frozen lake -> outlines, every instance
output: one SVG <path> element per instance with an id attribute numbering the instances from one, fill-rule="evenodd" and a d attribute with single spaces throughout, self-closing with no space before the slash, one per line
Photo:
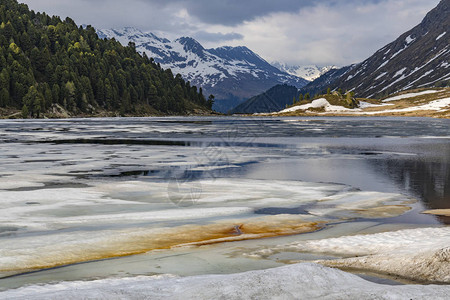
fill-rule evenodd
<path id="1" fill-rule="evenodd" d="M 304 118 L 173 117 L 169 118 L 142 118 L 0 121 L 0 290 L 50 282 L 130 277 L 142 275 L 171 274 L 186 276 L 208 274 L 227 274 L 282 266 L 290 262 L 345 257 L 345 253 L 333 254 L 316 251 L 268 251 L 269 255 L 260 255 L 259 249 L 269 249 L 294 242 L 407 229 L 448 227 L 450 217 L 422 214 L 427 209 L 450 209 L 450 120 L 411 118 Z"/>

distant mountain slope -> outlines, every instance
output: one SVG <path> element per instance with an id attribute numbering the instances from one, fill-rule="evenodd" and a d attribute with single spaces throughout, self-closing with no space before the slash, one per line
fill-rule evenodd
<path id="1" fill-rule="evenodd" d="M 341 88 L 345 90 L 352 90 L 360 97 L 378 97 L 399 91 L 413 88 L 428 87 L 439 83 L 444 84 L 450 80 L 450 0 L 442 0 L 437 7 L 430 11 L 419 25 L 401 35 L 398 39 L 382 48 L 369 58 L 338 79 L 332 84 L 333 88 Z"/>
<path id="2" fill-rule="evenodd" d="M 272 65 L 281 70 L 289 74 L 303 78 L 309 81 L 313 81 L 318 78 L 322 75 L 333 69 L 337 69 L 337 66 L 330 66 L 320 67 L 316 65 L 310 65 L 302 66 L 294 65 L 290 65 L 278 62 L 273 62 Z"/>
<path id="3" fill-rule="evenodd" d="M 114 38 L 126 46 L 130 41 L 136 44 L 136 49 L 140 52 L 144 52 L 151 57 L 164 68 L 170 68 L 174 74 L 180 74 L 193 85 L 202 86 L 205 95 L 212 93 L 216 96 L 214 109 L 224 112 L 230 109 L 247 98 L 258 94 L 277 84 L 286 83 L 300 88 L 308 83 L 305 79 L 283 72 L 273 66 L 246 47 L 222 47 L 214 49 L 206 49 L 193 38 L 182 37 L 173 41 L 159 37 L 151 33 L 143 33 L 137 29 L 128 27 L 121 30 L 99 30 L 98 33 L 100 37 Z"/>
<path id="4" fill-rule="evenodd" d="M 285 85 L 278 85 L 265 92 L 251 98 L 240 104 L 230 111 L 230 113 L 265 113 L 278 111 L 285 108 L 286 105 L 292 105 L 294 95 L 297 100 L 301 92 L 302 95 L 310 94 L 310 96 L 326 92 L 328 86 L 338 78 L 344 75 L 352 69 L 356 65 L 352 65 L 337 69 L 333 68 L 315 80 L 299 90 L 293 86 Z"/>
<path id="5" fill-rule="evenodd" d="M 230 111 L 231 114 L 244 113 L 248 114 L 255 113 L 267 113 L 277 111 L 283 109 L 288 105 L 293 105 L 293 98 L 298 99 L 299 93 L 297 88 L 293 86 L 285 85 L 276 85 L 265 92 L 249 99 L 243 103 L 239 105 Z"/>
<path id="6" fill-rule="evenodd" d="M 328 87 L 341 77 L 349 72 L 358 65 L 352 65 L 339 68 L 334 68 L 323 74 L 319 77 L 302 88 L 300 89 L 300 93 L 304 94 L 309 93 L 310 95 L 321 94 L 325 93 Z"/>

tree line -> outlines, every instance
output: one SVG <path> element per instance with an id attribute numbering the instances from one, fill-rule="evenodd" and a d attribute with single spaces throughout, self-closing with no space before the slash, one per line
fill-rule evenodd
<path id="1" fill-rule="evenodd" d="M 97 109 L 120 112 L 124 114 L 147 114 L 151 113 L 182 114 L 195 107 L 210 109 L 214 100 L 212 96 L 207 100 L 200 89 L 183 80 L 178 73 L 175 77 L 170 69 L 164 70 L 150 58 L 137 52 L 134 44 L 130 43 L 125 47 L 115 40 L 99 39 L 93 26 L 78 27 L 72 19 L 67 18 L 63 21 L 58 17 L 32 11 L 24 4 L 20 4 L 15 0 L 2 0 L 0 7 L 0 107 L 21 109 L 24 116 L 38 117 L 54 105 L 59 105 L 74 114 L 91 113 Z"/>

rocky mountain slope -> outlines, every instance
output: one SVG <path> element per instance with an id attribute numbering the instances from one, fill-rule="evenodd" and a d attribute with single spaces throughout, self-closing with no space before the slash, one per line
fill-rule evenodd
<path id="1" fill-rule="evenodd" d="M 99 30 L 98 35 L 103 38 L 114 38 L 126 46 L 130 42 L 135 43 L 137 50 L 152 58 L 164 68 L 170 68 L 174 74 L 180 74 L 193 85 L 202 86 L 205 95 L 214 94 L 217 99 L 213 108 L 219 111 L 225 112 L 248 98 L 258 94 L 275 85 L 285 83 L 299 88 L 307 84 L 307 80 L 279 70 L 246 47 L 223 47 L 212 49 L 206 49 L 193 38 L 182 37 L 173 41 L 159 37 L 152 33 L 146 33 L 134 28 L 125 28 L 121 30 Z"/>
<path id="2" fill-rule="evenodd" d="M 373 55 L 344 75 L 335 81 L 331 86 L 345 90 L 352 90 L 360 97 L 381 97 L 399 91 L 415 88 L 428 87 L 436 85 L 445 85 L 449 83 L 450 75 L 450 0 L 442 0 L 437 7 L 430 11 L 420 24 L 402 35 L 397 39 L 379 50 Z"/>

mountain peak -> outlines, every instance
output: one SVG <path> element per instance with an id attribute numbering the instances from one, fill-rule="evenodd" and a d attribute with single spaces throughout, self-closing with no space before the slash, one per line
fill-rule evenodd
<path id="1" fill-rule="evenodd" d="M 205 50 L 201 44 L 196 40 L 194 38 L 188 37 L 181 37 L 175 40 L 175 42 L 177 42 L 184 46 L 184 50 L 187 51 L 198 54 L 203 53 L 204 49 Z"/>

